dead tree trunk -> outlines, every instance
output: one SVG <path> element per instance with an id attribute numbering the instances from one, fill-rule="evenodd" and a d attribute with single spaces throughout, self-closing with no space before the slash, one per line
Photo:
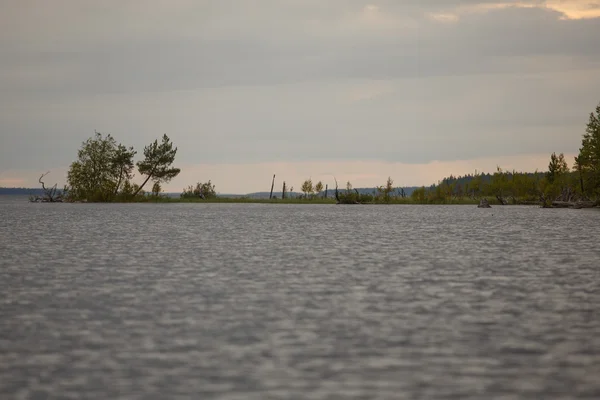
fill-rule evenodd
<path id="1" fill-rule="evenodd" d="M 490 207 L 489 203 L 486 198 L 482 198 L 479 203 L 478 208 L 491 208 L 491 205 Z"/>
<path id="2" fill-rule="evenodd" d="M 338 204 L 340 203 L 339 193 L 338 188 L 338 184 L 336 179 L 334 176 L 335 184 L 336 182 L 335 193 L 335 197 Z"/>
<path id="3" fill-rule="evenodd" d="M 282 199 L 285 199 L 286 189 L 286 184 L 284 180 L 282 190 Z"/>
<path id="4" fill-rule="evenodd" d="M 591 208 L 596 207 L 597 203 L 594 201 L 576 201 L 578 202 L 574 202 L 572 208 L 576 209 L 587 208 Z"/>
<path id="5" fill-rule="evenodd" d="M 328 185 L 326 183 L 325 193 L 324 199 L 325 197 L 325 199 L 328 198 Z"/>
<path id="6" fill-rule="evenodd" d="M 269 199 L 272 199 L 273 191 L 274 187 L 275 173 L 273 176 L 272 184 L 271 188 L 270 195 Z"/>
<path id="7" fill-rule="evenodd" d="M 36 196 L 30 199 L 30 201 L 37 202 L 62 202 L 62 194 L 57 194 L 57 184 L 55 184 L 50 188 L 46 188 L 45 184 L 41 179 L 50 173 L 50 170 L 39 177 L 38 181 L 42 187 L 43 193 L 44 193 L 43 197 Z"/>

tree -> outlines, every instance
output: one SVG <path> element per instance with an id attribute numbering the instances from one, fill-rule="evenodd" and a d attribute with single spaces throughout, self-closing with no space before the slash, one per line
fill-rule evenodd
<path id="1" fill-rule="evenodd" d="M 312 181 L 312 179 L 310 178 L 306 180 L 302 183 L 301 190 L 304 194 L 307 199 L 308 197 L 308 195 L 314 193 L 314 189 Z"/>
<path id="2" fill-rule="evenodd" d="M 420 188 L 417 188 L 412 192 L 411 197 L 415 202 L 420 203 L 425 203 L 426 199 L 427 192 L 424 186 Z"/>
<path id="3" fill-rule="evenodd" d="M 118 192 L 122 182 L 130 180 L 133 167 L 133 159 L 135 151 L 120 144 L 109 134 L 105 136 L 96 131 L 94 136 L 83 142 L 78 154 L 78 159 L 71 164 L 67 176 L 70 198 L 77 200 L 102 201 L 111 201 Z"/>
<path id="4" fill-rule="evenodd" d="M 586 132 L 583 137 L 579 155 L 577 158 L 577 166 L 580 170 L 583 179 L 586 183 L 586 191 L 591 194 L 600 194 L 600 105 L 599 103 L 594 112 L 590 113 L 589 120 L 586 128 Z"/>
<path id="5" fill-rule="evenodd" d="M 582 160 L 578 157 L 576 155 L 575 160 L 575 162 L 573 168 L 573 170 L 577 172 L 577 176 L 579 183 L 581 194 L 585 194 L 584 177 L 584 168 L 582 164 Z"/>
<path id="6" fill-rule="evenodd" d="M 469 184 L 469 188 L 471 192 L 473 198 L 477 197 L 478 196 L 482 189 L 483 183 L 483 179 L 481 175 L 482 174 L 479 174 L 477 170 L 476 170 Z"/>
<path id="7" fill-rule="evenodd" d="M 315 190 L 316 193 L 319 194 L 323 191 L 323 184 L 320 180 L 316 185 L 314 190 Z"/>
<path id="8" fill-rule="evenodd" d="M 384 195 L 384 201 L 387 203 L 389 203 L 391 194 L 394 190 L 393 185 L 393 180 L 389 176 L 387 180 L 386 182 L 386 186 L 385 186 L 383 191 Z"/>
<path id="9" fill-rule="evenodd" d="M 376 189 L 376 193 L 374 190 L 373 194 L 376 195 L 376 200 L 381 202 L 382 201 L 386 203 L 389 203 L 391 199 L 391 195 L 394 191 L 393 184 L 393 180 L 389 176 L 384 187 L 379 185 Z"/>
<path id="10" fill-rule="evenodd" d="M 162 189 L 160 184 L 157 180 L 157 182 L 154 182 L 152 190 L 152 194 L 154 197 L 158 197 L 162 191 Z"/>
<path id="11" fill-rule="evenodd" d="M 545 177 L 545 182 L 542 182 L 542 188 L 545 198 L 551 199 L 559 199 L 563 201 L 569 201 L 574 193 L 573 188 L 574 185 L 571 185 L 568 165 L 562 153 L 557 156 L 556 153 L 552 153 Z"/>
<path id="12" fill-rule="evenodd" d="M 184 189 L 182 195 L 181 193 L 181 198 L 191 198 L 198 197 L 203 199 L 207 199 L 216 198 L 217 196 L 215 189 L 215 185 L 210 180 L 205 183 L 198 182 L 195 187 L 190 186 L 186 189 Z"/>
<path id="13" fill-rule="evenodd" d="M 514 195 L 510 179 L 510 173 L 506 171 L 503 171 L 501 167 L 497 165 L 497 171 L 493 175 L 488 189 L 490 193 L 496 197 L 501 204 L 507 204 L 505 197 L 509 193 L 513 192 L 513 197 Z"/>
<path id="14" fill-rule="evenodd" d="M 128 148 L 121 144 L 120 143 L 117 147 L 113 156 L 113 165 L 112 167 L 114 171 L 118 171 L 118 180 L 115 186 L 114 195 L 117 194 L 123 182 L 128 182 L 132 178 L 134 165 L 133 159 L 136 153 L 132 147 Z"/>
<path id="15" fill-rule="evenodd" d="M 171 167 L 174 161 L 177 150 L 170 141 L 167 135 L 164 134 L 160 145 L 157 140 L 144 148 L 144 153 L 145 159 L 137 163 L 138 170 L 141 175 L 146 175 L 146 179 L 133 195 L 135 196 L 141 190 L 150 179 L 156 182 L 168 182 L 180 173 L 180 169 Z"/>
<path id="16" fill-rule="evenodd" d="M 564 154 L 560 152 L 559 156 L 556 156 L 556 153 L 552 153 L 548 167 L 548 171 L 546 175 L 549 183 L 552 184 L 561 176 L 569 172 L 568 166 L 564 158 Z"/>

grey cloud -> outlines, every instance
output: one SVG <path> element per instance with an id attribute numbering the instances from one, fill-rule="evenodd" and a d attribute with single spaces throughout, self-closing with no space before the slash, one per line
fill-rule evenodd
<path id="1" fill-rule="evenodd" d="M 458 159 L 534 152 L 575 151 L 587 112 L 599 101 L 600 51 L 595 43 L 600 35 L 599 20 L 562 20 L 559 12 L 541 8 L 510 8 L 463 14 L 457 23 L 441 23 L 427 18 L 427 12 L 449 12 L 459 7 L 495 1 L 375 1 L 386 19 L 380 24 L 361 23 L 355 19 L 369 1 L 274 1 L 250 2 L 232 1 L 190 2 L 192 8 L 179 10 L 176 3 L 163 9 L 129 8 L 133 1 L 119 9 L 104 3 L 78 3 L 62 0 L 54 2 L 46 19 L 16 2 L 3 2 L 1 13 L 0 110 L 0 167 L 65 165 L 72 159 L 80 143 L 96 129 L 115 134 L 121 141 L 139 148 L 166 131 L 180 147 L 181 162 L 290 161 L 317 159 L 372 159 L 409 162 Z M 388 88 L 362 100 L 348 100 L 347 92 L 359 81 Z"/>
<path id="2" fill-rule="evenodd" d="M 29 53 L 8 52 L 3 68 L 9 74 L 25 65 L 53 66 L 60 65 L 71 68 L 72 72 L 66 76 L 46 79 L 42 82 L 7 79 L 0 82 L 3 91 L 104 92 L 177 90 L 208 87 L 277 84 L 336 78 L 356 78 L 385 79 L 463 74 L 515 72 L 523 67 L 503 62 L 503 58 L 544 55 L 562 55 L 580 58 L 581 65 L 598 62 L 600 55 L 595 38 L 600 36 L 600 24 L 595 20 L 560 20 L 560 13 L 546 9 L 532 8 L 508 8 L 485 13 L 467 14 L 457 24 L 445 24 L 420 18 L 416 27 L 391 32 L 366 29 L 343 35 L 321 33 L 314 35 L 302 33 L 301 24 L 288 15 L 287 28 L 280 22 L 276 23 L 277 31 L 265 29 L 262 36 L 255 33 L 262 28 L 241 21 L 235 33 L 200 28 L 205 35 L 194 37 L 137 37 L 97 48 L 84 47 L 76 51 Z M 422 3 L 409 3 L 408 7 L 433 7 L 441 5 L 441 0 Z M 397 11 L 393 18 L 405 18 L 398 5 L 389 7 Z"/>

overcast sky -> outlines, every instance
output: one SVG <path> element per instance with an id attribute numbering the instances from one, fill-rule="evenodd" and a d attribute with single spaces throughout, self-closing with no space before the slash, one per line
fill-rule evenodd
<path id="1" fill-rule="evenodd" d="M 211 0 L 93 0 L 1 0 L 0 9 L 0 186 L 37 186 L 37 176 L 50 169 L 49 181 L 64 183 L 67 169 L 81 144 L 97 130 L 139 150 L 166 132 L 179 149 L 175 163 L 183 172 L 165 188 L 177 192 L 185 186 L 211 178 L 221 193 L 240 193 L 269 189 L 272 173 L 296 188 L 308 177 L 328 183 L 351 180 L 355 187 L 382 185 L 389 174 L 399 186 L 430 184 L 450 174 L 495 170 L 496 165 L 523 170 L 546 169 L 550 152 L 563 152 L 571 156 L 577 153 L 589 114 L 600 101 L 600 0 L 511 1 L 443 0 Z"/>

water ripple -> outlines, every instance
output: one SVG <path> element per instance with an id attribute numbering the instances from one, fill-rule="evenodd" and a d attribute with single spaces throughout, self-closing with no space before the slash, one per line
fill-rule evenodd
<path id="1" fill-rule="evenodd" d="M 393 398 L 600 398 L 600 322 L 599 259 L 600 213 L 595 210 L 544 210 L 532 207 L 495 207 L 490 211 L 467 206 L 342 206 L 178 204 L 35 204 L 0 201 L 0 397 L 9 399 L 72 398 L 332 399 Z"/>

